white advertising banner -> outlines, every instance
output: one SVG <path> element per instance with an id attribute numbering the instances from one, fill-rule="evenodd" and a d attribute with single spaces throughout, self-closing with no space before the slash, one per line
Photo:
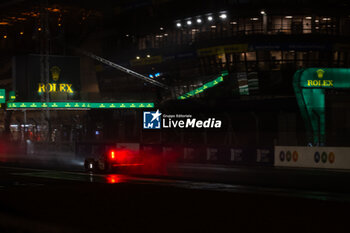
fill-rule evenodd
<path id="1" fill-rule="evenodd" d="M 310 147 L 288 146 L 275 146 L 274 159 L 274 166 L 291 167 L 300 167 L 319 168 L 342 169 L 350 169 L 350 147 Z"/>

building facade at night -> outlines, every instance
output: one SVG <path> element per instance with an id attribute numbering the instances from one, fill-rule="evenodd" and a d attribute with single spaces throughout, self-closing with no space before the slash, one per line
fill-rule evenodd
<path id="1" fill-rule="evenodd" d="M 125 30 L 125 34 L 117 39 L 112 35 L 108 35 L 104 40 L 103 51 L 139 72 L 175 87 L 175 98 L 185 93 L 193 92 L 206 83 L 213 80 L 223 72 L 228 71 L 229 75 L 222 84 L 212 90 L 199 93 L 191 98 L 201 101 L 217 100 L 216 105 L 231 112 L 237 135 L 252 134 L 246 137 L 239 137 L 237 144 L 249 145 L 251 142 L 264 145 L 279 144 L 306 144 L 311 141 L 305 134 L 304 123 L 300 116 L 292 83 L 297 70 L 313 67 L 328 68 L 348 68 L 350 64 L 350 45 L 348 41 L 350 34 L 350 17 L 347 10 L 349 6 L 343 2 L 333 3 L 334 9 L 324 10 L 319 3 L 312 1 L 298 1 L 299 7 L 295 8 L 295 2 L 277 1 L 225 1 L 225 3 L 188 3 L 199 6 L 194 13 L 174 7 L 169 16 L 160 19 L 150 27 L 145 26 L 149 31 L 147 32 L 144 28 Z M 326 90 L 326 112 L 327 144 L 332 145 L 347 145 L 349 140 L 349 123 L 346 119 L 349 114 L 346 109 L 348 99 L 346 90 Z M 106 78 L 105 73 L 102 68 L 97 76 Z M 256 111 L 256 115 L 250 113 Z"/>
<path id="2" fill-rule="evenodd" d="M 238 74 L 243 77 L 252 72 L 256 72 L 259 83 L 259 93 L 263 95 L 274 94 L 293 95 L 291 83 L 293 74 L 299 69 L 310 67 L 350 67 L 349 46 L 347 39 L 350 34 L 350 20 L 349 15 L 343 15 L 319 12 L 315 9 L 305 10 L 301 6 L 300 10 L 284 8 L 282 2 L 277 1 L 274 9 L 261 8 L 260 10 L 256 8 L 248 9 L 244 3 L 233 6 L 227 5 L 227 9 L 219 11 L 207 11 L 203 10 L 203 14 L 180 16 L 170 22 L 158 22 L 159 28 L 151 34 L 126 34 L 124 40 L 133 37 L 133 53 L 129 53 L 129 60 L 122 60 L 138 71 L 151 75 L 158 73 L 171 78 L 170 82 L 181 85 L 196 84 L 209 76 L 219 74 L 222 70 L 227 70 L 232 74 Z M 109 48 L 108 42 L 104 47 Z"/>
<path id="3" fill-rule="evenodd" d="M 80 57 L 80 88 L 75 101 L 126 101 L 153 102 L 164 111 L 194 111 L 192 105 L 209 107 L 206 112 L 216 112 L 229 119 L 230 128 L 221 139 L 214 133 L 204 137 L 194 132 L 184 132 L 199 142 L 244 145 L 273 145 L 277 144 L 304 145 L 310 141 L 305 134 L 304 124 L 299 112 L 292 84 L 294 75 L 297 70 L 311 67 L 346 68 L 350 67 L 350 23 L 349 6 L 346 1 L 323 3 L 315 1 L 268 1 L 230 0 L 217 2 L 213 1 L 178 1 L 166 0 L 156 1 L 139 0 L 114 2 L 109 9 L 92 7 L 89 1 L 74 4 L 63 1 L 53 2 L 47 9 L 50 37 L 43 33 L 43 7 L 39 5 L 28 10 L 26 1 L 7 12 L 0 23 L 0 48 L 3 52 L 0 61 L 4 68 L 0 73 L 0 85 L 10 91 L 17 85 L 14 79 L 12 58 L 20 55 L 43 54 L 42 42 L 49 43 L 49 55 L 72 56 Z M 79 135 L 86 135 L 104 140 L 138 140 L 141 128 L 140 115 L 131 111 L 94 111 L 52 113 L 50 117 L 56 116 L 57 127 L 68 128 L 67 135 L 79 130 Z M 337 111 L 342 111 L 342 116 L 334 116 L 335 107 L 326 108 L 328 144 L 347 144 L 350 132 L 348 112 L 344 107 L 349 99 L 346 90 L 329 90 L 326 95 L 327 106 L 340 106 Z M 172 92 L 167 92 L 78 53 L 74 48 L 86 50 L 138 72 L 143 75 L 172 87 Z M 215 80 L 224 73 L 228 73 L 219 84 L 205 91 L 196 93 L 197 89 Z M 164 140 L 180 142 L 185 140 L 168 136 Z M 28 101 L 33 99 L 23 99 L 23 93 L 17 93 L 19 100 Z M 190 92 L 195 93 L 189 98 L 178 98 Z M 23 116 L 17 116 L 18 125 L 24 122 Z M 325 4 L 331 4 L 335 7 L 326 11 Z M 344 140 L 334 140 L 341 134 Z M 64 140 L 71 140 L 75 137 L 66 136 Z M 149 133 L 150 142 L 155 138 Z M 65 122 L 64 127 L 59 125 L 60 121 Z M 124 125 L 132 125 L 131 130 Z"/>

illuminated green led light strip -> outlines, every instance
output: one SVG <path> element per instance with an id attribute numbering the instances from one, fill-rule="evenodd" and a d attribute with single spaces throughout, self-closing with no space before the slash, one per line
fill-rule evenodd
<path id="1" fill-rule="evenodd" d="M 61 109 L 95 109 L 103 109 L 126 108 L 154 108 L 154 103 L 143 103 L 139 102 L 135 103 L 103 103 L 81 102 L 10 102 L 12 103 L 7 103 L 7 108 L 10 109 L 21 109 L 25 108 L 34 109 L 38 108 Z"/>
<path id="2" fill-rule="evenodd" d="M 186 99 L 203 92 L 207 89 L 215 86 L 221 82 L 223 82 L 223 77 L 229 74 L 227 73 L 229 72 L 225 71 L 220 76 L 212 81 L 206 83 L 200 87 L 185 94 L 178 97 L 178 99 Z"/>
<path id="3" fill-rule="evenodd" d="M 5 89 L 0 89 L 0 103 L 5 103 Z"/>

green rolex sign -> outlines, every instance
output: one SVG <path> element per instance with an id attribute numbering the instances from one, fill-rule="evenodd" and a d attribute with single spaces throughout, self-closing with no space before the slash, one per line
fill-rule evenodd
<path id="1" fill-rule="evenodd" d="M 295 74 L 293 84 L 297 100 L 308 134 L 309 141 L 315 144 L 323 145 L 325 141 L 325 89 L 350 89 L 350 69 L 346 68 L 308 68 L 306 69 L 298 70 Z"/>

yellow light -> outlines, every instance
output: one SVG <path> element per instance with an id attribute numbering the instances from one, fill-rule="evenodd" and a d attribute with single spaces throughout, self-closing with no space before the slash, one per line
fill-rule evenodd
<path id="1" fill-rule="evenodd" d="M 0 22 L 0 25 L 8 25 L 10 23 L 6 22 Z"/>
<path id="2" fill-rule="evenodd" d="M 141 57 L 137 56 L 136 59 L 139 60 L 140 58 Z"/>
<path id="3" fill-rule="evenodd" d="M 61 27 L 61 24 L 59 22 L 58 26 Z"/>
<path id="4" fill-rule="evenodd" d="M 21 35 L 23 35 L 25 33 L 21 31 L 20 34 Z"/>
<path id="5" fill-rule="evenodd" d="M 38 31 L 41 31 L 43 29 L 40 27 L 39 26 Z"/>
<path id="6" fill-rule="evenodd" d="M 3 38 L 6 39 L 7 37 L 7 35 L 4 35 Z"/>
<path id="7" fill-rule="evenodd" d="M 148 54 L 147 57 L 148 58 L 152 57 Z"/>

